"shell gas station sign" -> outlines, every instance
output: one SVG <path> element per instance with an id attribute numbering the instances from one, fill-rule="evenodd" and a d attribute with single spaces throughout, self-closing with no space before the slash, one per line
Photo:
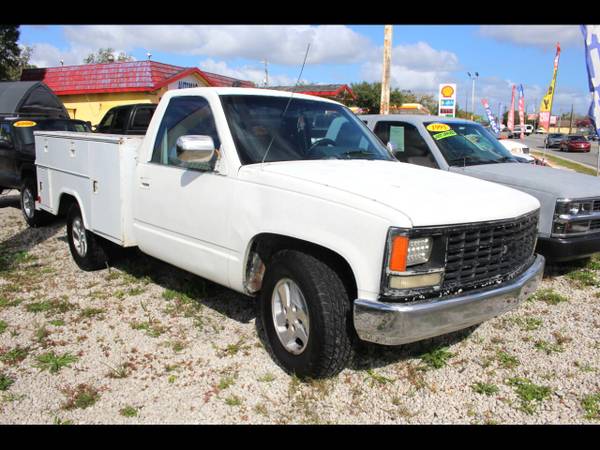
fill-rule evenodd
<path id="1" fill-rule="evenodd" d="M 447 117 L 455 117 L 456 107 L 456 84 L 448 83 L 444 83 L 439 85 L 438 96 L 439 101 L 438 108 L 438 116 Z"/>

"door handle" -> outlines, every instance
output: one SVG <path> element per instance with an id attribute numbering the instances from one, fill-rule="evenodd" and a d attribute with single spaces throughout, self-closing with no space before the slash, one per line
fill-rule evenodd
<path id="1" fill-rule="evenodd" d="M 140 180 L 140 184 L 142 188 L 149 188 L 150 186 L 150 179 L 145 177 L 141 177 Z"/>

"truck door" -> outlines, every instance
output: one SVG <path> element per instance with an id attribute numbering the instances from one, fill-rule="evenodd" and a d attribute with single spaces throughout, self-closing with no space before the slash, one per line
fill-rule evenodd
<path id="1" fill-rule="evenodd" d="M 18 177 L 16 171 L 16 163 L 15 142 L 12 135 L 10 123 L 6 122 L 0 124 L 0 187 L 15 187 L 18 181 Z"/>
<path id="2" fill-rule="evenodd" d="M 176 141 L 182 135 L 209 135 L 213 140 L 216 148 L 220 149 L 220 141 L 209 102 L 203 97 L 195 95 L 172 98 L 166 109 L 155 140 L 151 161 L 138 163 L 134 200 L 134 227 L 136 239 L 142 251 L 218 283 L 228 285 L 227 267 L 229 259 L 235 252 L 230 249 L 227 242 L 229 218 L 230 193 L 232 188 L 230 179 L 206 167 L 186 168 L 176 155 Z"/>

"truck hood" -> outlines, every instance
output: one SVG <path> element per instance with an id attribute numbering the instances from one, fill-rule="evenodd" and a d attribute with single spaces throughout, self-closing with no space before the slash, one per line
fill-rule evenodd
<path id="1" fill-rule="evenodd" d="M 409 218 L 414 226 L 430 226 L 505 219 L 520 216 L 541 207 L 538 200 L 528 194 L 496 184 L 439 170 L 394 161 L 342 160 L 317 160 L 313 161 L 290 161 L 264 164 L 261 170 L 260 164 L 242 167 L 241 172 L 246 172 L 244 178 L 252 178 L 256 181 L 299 192 L 306 183 L 323 186 L 321 197 L 331 200 L 334 194 L 331 190 L 345 192 L 386 206 L 400 212 Z M 346 203 L 352 200 L 345 196 L 345 200 L 336 200 Z M 275 176 L 260 176 L 261 171 Z"/>
<path id="2" fill-rule="evenodd" d="M 490 164 L 463 167 L 451 167 L 451 171 L 494 182 L 505 184 L 517 188 L 540 191 L 551 194 L 558 198 L 575 198 L 600 197 L 600 179 L 589 175 L 582 174 L 572 171 L 529 164 L 511 163 Z"/>

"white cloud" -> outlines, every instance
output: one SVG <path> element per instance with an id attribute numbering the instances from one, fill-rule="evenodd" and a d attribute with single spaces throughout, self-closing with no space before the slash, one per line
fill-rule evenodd
<path id="1" fill-rule="evenodd" d="M 301 65 L 308 43 L 312 44 L 306 64 L 348 63 L 360 61 L 365 56 L 372 45 L 369 39 L 343 25 L 301 26 L 264 26 L 260 25 L 240 26 L 190 26 L 184 25 L 134 26 L 101 25 L 87 26 L 75 25 L 64 27 L 66 37 L 74 46 L 122 48 L 129 51 L 135 48 L 141 48 L 153 52 L 166 52 L 200 55 L 216 58 L 242 58 L 260 60 L 266 57 L 271 63 L 289 65 Z"/>
<path id="2" fill-rule="evenodd" d="M 553 47 L 558 41 L 563 47 L 580 44 L 583 38 L 578 25 L 489 25 L 479 27 L 479 34 L 500 41 L 512 43 L 523 46 L 534 46 L 546 48 Z"/>
<path id="3" fill-rule="evenodd" d="M 64 65 L 76 65 L 83 64 L 84 59 L 91 53 L 97 52 L 98 48 L 79 46 L 73 46 L 66 50 L 62 50 L 52 45 L 45 43 L 35 43 L 31 45 L 33 49 L 32 54 L 30 59 L 30 63 L 39 67 L 52 67 L 59 66 L 62 59 Z M 116 58 L 122 50 L 115 50 L 113 53 Z"/>

